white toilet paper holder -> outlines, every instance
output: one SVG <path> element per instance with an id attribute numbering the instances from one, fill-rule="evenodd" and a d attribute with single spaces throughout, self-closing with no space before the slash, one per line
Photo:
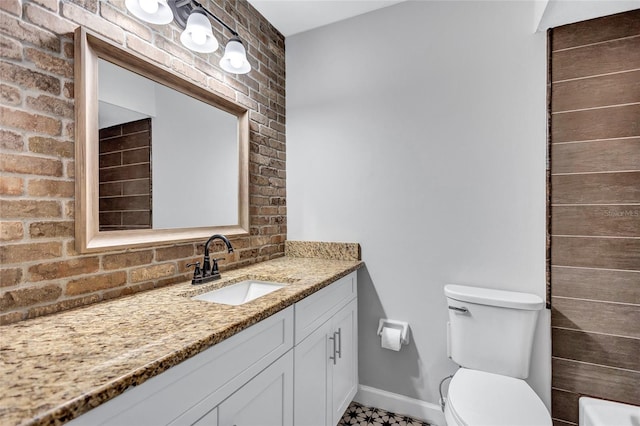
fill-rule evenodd
<path id="1" fill-rule="evenodd" d="M 390 328 L 397 329 L 401 330 L 401 344 L 405 345 L 409 344 L 409 336 L 408 331 L 409 325 L 407 322 L 387 319 L 380 319 L 377 334 L 378 336 L 382 336 L 383 328 Z"/>

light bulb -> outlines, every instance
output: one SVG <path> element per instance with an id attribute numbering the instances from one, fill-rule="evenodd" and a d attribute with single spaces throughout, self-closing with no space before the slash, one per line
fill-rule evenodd
<path id="1" fill-rule="evenodd" d="M 243 64 L 243 60 L 241 57 L 234 55 L 229 59 L 230 65 L 234 68 L 240 68 Z"/>
<path id="2" fill-rule="evenodd" d="M 246 57 L 246 51 L 238 36 L 235 36 L 230 39 L 225 48 L 225 53 L 219 62 L 222 69 L 228 72 L 238 74 L 246 74 L 251 70 L 251 66 Z"/>
<path id="3" fill-rule="evenodd" d="M 139 0 L 139 4 L 141 9 L 145 12 L 149 14 L 155 14 L 158 10 L 159 6 L 157 0 Z"/>
<path id="4" fill-rule="evenodd" d="M 191 38 L 193 42 L 195 44 L 200 46 L 205 44 L 207 40 L 207 36 L 205 32 L 199 30 L 195 30 L 191 32 Z"/>

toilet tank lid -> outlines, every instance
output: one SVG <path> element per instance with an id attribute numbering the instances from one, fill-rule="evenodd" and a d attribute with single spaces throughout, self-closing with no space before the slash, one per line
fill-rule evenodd
<path id="1" fill-rule="evenodd" d="M 448 284 L 444 288 L 445 295 L 449 298 L 459 301 L 485 305 L 527 310 L 539 310 L 543 308 L 545 302 L 538 296 L 534 294 L 468 286 Z"/>

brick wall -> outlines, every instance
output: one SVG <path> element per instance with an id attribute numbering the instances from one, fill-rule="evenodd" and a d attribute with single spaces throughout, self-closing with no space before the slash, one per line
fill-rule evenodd
<path id="1" fill-rule="evenodd" d="M 246 106 L 250 112 L 250 235 L 231 239 L 236 251 L 220 264 L 223 269 L 235 268 L 283 255 L 286 232 L 285 153 L 285 90 L 284 37 L 245 1 L 219 0 L 201 2 L 229 25 L 236 28 L 245 44 L 253 69 L 249 74 L 237 76 L 224 73 L 217 64 L 223 49 L 211 54 L 193 54 L 179 43 L 180 30 L 174 25 L 158 26 L 144 23 L 129 15 L 122 0 L 0 0 L 0 324 L 6 324 L 188 280 L 191 274 L 185 265 L 201 257 L 203 241 L 141 249 L 104 252 L 97 255 L 79 255 L 74 248 L 74 173 L 73 30 L 81 25 L 178 73 Z M 214 24 L 214 33 L 223 46 L 230 35 Z"/>

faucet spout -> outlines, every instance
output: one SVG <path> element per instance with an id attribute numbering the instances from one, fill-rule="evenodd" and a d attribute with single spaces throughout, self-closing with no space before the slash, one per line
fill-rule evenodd
<path id="1" fill-rule="evenodd" d="M 233 252 L 233 248 L 229 240 L 223 235 L 217 234 L 215 234 L 209 238 L 205 244 L 204 253 L 205 257 L 209 256 L 209 247 L 210 243 L 216 239 L 218 239 L 222 240 L 225 244 L 229 254 Z"/>
<path id="2" fill-rule="evenodd" d="M 191 284 L 199 284 L 208 282 L 219 279 L 220 275 L 217 262 L 220 259 L 211 259 L 209 247 L 214 240 L 219 239 L 225 243 L 228 253 L 232 253 L 234 251 L 230 241 L 224 236 L 219 234 L 215 234 L 208 239 L 204 247 L 204 256 L 202 268 L 199 276 L 197 278 L 195 273 Z"/>

